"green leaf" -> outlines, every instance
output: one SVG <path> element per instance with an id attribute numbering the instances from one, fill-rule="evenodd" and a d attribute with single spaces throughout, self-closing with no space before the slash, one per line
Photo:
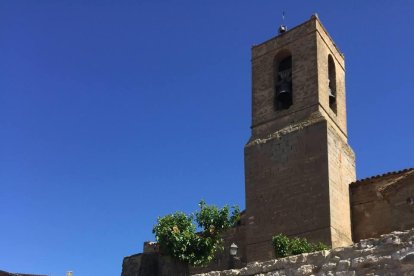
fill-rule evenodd
<path id="1" fill-rule="evenodd" d="M 328 249 L 328 247 L 322 243 L 318 242 L 320 243 L 314 244 L 309 242 L 304 238 L 295 238 L 291 239 L 286 236 L 287 235 L 279 234 L 272 238 L 272 242 L 275 252 L 275 256 L 278 258 L 283 257 L 316 251 Z"/>
<path id="2" fill-rule="evenodd" d="M 181 212 L 177 212 L 163 217 L 158 217 L 157 224 L 153 227 L 153 231 L 162 251 L 183 262 L 189 263 L 194 266 L 206 265 L 212 260 L 217 251 L 223 249 L 221 235 L 227 229 L 234 226 L 240 218 L 239 208 L 237 206 L 231 207 L 232 211 L 230 215 L 230 209 L 227 205 L 220 209 L 215 206 L 207 205 L 202 199 L 199 204 L 200 209 L 193 214 L 187 215 Z M 201 233 L 196 232 L 197 226 L 202 229 Z"/>

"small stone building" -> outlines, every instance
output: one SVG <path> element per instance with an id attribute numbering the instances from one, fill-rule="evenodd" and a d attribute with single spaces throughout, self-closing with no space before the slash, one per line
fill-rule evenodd
<path id="1" fill-rule="evenodd" d="M 334 248 L 346 246 L 365 238 L 376 237 L 381 234 L 414 227 L 414 170 L 412 169 L 357 181 L 355 170 L 355 154 L 348 143 L 345 78 L 345 61 L 344 56 L 325 29 L 317 16 L 313 15 L 309 20 L 287 31 L 284 26 L 278 35 L 262 43 L 252 47 L 252 113 L 251 136 L 244 148 L 246 208 L 238 225 L 223 235 L 225 251 L 217 254 L 216 259 L 207 267 L 198 269 L 171 263 L 169 257 L 163 256 L 147 244 L 143 253 L 124 258 L 122 276 L 153 275 L 183 275 L 240 266 L 253 261 L 264 261 L 275 258 L 271 242 L 272 236 L 282 233 L 292 237 L 303 237 L 314 242 L 322 242 Z M 233 243 L 238 244 L 238 264 L 229 255 L 229 246 Z"/>
<path id="2" fill-rule="evenodd" d="M 379 237 L 381 234 L 385 234 L 397 230 L 405 230 L 414 228 L 414 168 L 389 173 L 364 179 L 351 183 L 350 188 L 353 240 L 356 241 L 363 239 Z"/>

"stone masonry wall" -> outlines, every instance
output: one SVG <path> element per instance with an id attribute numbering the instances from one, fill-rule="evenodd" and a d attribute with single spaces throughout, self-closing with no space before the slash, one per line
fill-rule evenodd
<path id="1" fill-rule="evenodd" d="M 409 276 L 414 275 L 414 229 L 408 231 L 386 234 L 377 239 L 367 239 L 348 247 L 338 248 L 328 251 L 322 251 L 308 254 L 304 254 L 262 262 L 254 262 L 241 269 L 229 270 L 219 272 L 215 271 L 203 274 L 198 274 L 198 276 L 229 276 L 238 275 L 243 276 L 258 275 L 262 276 L 301 275 L 319 275 L 323 276 L 338 275 L 391 275 L 398 275 Z"/>
<path id="2" fill-rule="evenodd" d="M 319 119 L 311 123 L 309 121 L 301 122 L 302 128 L 297 128 L 292 125 L 268 140 L 256 140 L 245 146 L 245 173 L 246 215 L 247 219 L 246 228 L 246 250 L 248 262 L 269 260 L 274 257 L 271 242 L 272 236 L 282 233 L 290 237 L 305 237 L 314 242 L 322 242 L 331 246 L 330 212 L 327 142 L 327 123 L 321 115 Z"/>
<path id="3" fill-rule="evenodd" d="M 187 265 L 176 261 L 169 256 L 162 255 L 158 253 L 143 253 L 125 257 L 123 261 L 121 276 L 185 276 L 190 275 L 189 270 Z"/>
<path id="4" fill-rule="evenodd" d="M 414 170 L 396 175 L 392 175 L 358 183 L 351 184 L 351 200 L 352 220 L 353 234 L 354 242 L 362 239 L 379 237 L 382 234 L 397 230 L 404 230 L 414 228 Z"/>

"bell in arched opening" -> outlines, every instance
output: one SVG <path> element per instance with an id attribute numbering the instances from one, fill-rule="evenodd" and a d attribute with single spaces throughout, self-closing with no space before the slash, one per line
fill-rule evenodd
<path id="1" fill-rule="evenodd" d="M 291 56 L 289 56 L 278 63 L 277 70 L 276 81 L 276 85 L 275 109 L 277 110 L 288 109 L 292 104 L 292 60 Z"/>
<path id="2" fill-rule="evenodd" d="M 336 113 L 337 111 L 336 97 L 337 93 L 336 82 L 336 76 L 335 63 L 331 55 L 328 55 L 328 87 L 329 99 L 329 103 L 330 109 Z"/>
<path id="3" fill-rule="evenodd" d="M 280 82 L 279 80 L 278 98 L 280 101 L 284 101 L 288 100 L 289 97 L 291 97 L 291 92 L 292 94 L 291 87 L 291 81 L 290 70 L 284 70 L 286 71 L 279 72 Z"/>
<path id="4" fill-rule="evenodd" d="M 335 97 L 336 91 L 332 90 L 334 89 L 333 84 L 332 86 L 330 79 L 328 84 L 329 101 L 330 105 L 334 104 L 336 100 L 336 95 Z"/>

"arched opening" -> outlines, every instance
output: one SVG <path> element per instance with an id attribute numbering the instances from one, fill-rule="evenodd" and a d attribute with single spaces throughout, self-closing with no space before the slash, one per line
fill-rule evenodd
<path id="1" fill-rule="evenodd" d="M 285 52 L 279 55 L 275 59 L 274 65 L 275 77 L 275 99 L 274 104 L 275 110 L 280 110 L 287 109 L 293 104 L 292 77 L 292 57 L 290 53 Z"/>
<path id="2" fill-rule="evenodd" d="M 333 110 L 336 114 L 337 110 L 337 104 L 336 97 L 337 99 L 336 76 L 335 64 L 331 55 L 329 55 L 328 58 L 328 85 L 329 101 L 329 105 L 332 111 Z"/>

